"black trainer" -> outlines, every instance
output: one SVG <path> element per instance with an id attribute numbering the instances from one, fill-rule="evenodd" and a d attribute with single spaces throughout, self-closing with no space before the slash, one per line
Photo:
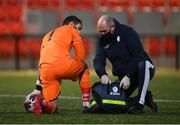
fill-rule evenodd
<path id="1" fill-rule="evenodd" d="M 134 106 L 129 108 L 128 110 L 128 114 L 142 114 L 143 112 L 143 108 L 144 106 L 138 103 L 139 104 L 137 104 Z"/>
<path id="2" fill-rule="evenodd" d="M 151 91 L 147 91 L 145 99 L 145 105 L 149 107 L 152 111 L 153 112 L 158 112 L 158 107 L 156 103 L 154 102 L 152 92 Z"/>
<path id="3" fill-rule="evenodd" d="M 86 107 L 83 107 L 82 113 L 90 113 L 90 108 Z"/>

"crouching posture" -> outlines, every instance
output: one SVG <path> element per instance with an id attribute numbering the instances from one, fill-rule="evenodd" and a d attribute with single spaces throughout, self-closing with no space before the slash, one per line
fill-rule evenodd
<path id="1" fill-rule="evenodd" d="M 105 15 L 100 17 L 97 25 L 99 32 L 101 36 L 97 44 L 96 55 L 94 61 L 94 67 L 97 74 L 101 78 L 101 83 L 106 84 L 111 82 L 107 74 L 105 69 L 106 63 L 106 59 L 109 59 L 113 67 L 112 71 L 113 75 L 118 77 L 120 86 L 125 90 L 125 94 L 127 99 L 127 102 L 129 107 L 128 112 L 134 114 L 142 113 L 144 105 L 147 105 L 153 112 L 157 112 L 157 106 L 152 97 L 152 93 L 148 90 L 149 82 L 154 77 L 155 68 L 151 59 L 144 50 L 142 46 L 138 35 L 134 29 L 126 25 L 120 24 L 117 20 L 107 15 Z M 138 87 L 138 96 L 133 98 L 129 98 L 132 94 Z"/>
<path id="2" fill-rule="evenodd" d="M 89 101 L 89 97 L 91 86 L 90 76 L 89 73 L 88 68 L 84 61 L 85 55 L 84 48 L 81 37 L 80 36 L 80 32 L 82 25 L 82 23 L 80 19 L 74 16 L 69 16 L 64 20 L 63 25 L 63 26 L 57 28 L 51 31 L 44 36 L 43 41 L 41 48 L 39 67 L 39 80 L 41 80 L 37 82 L 37 88 L 35 89 L 41 90 L 42 88 L 42 93 L 39 92 L 39 93 L 35 91 L 36 94 L 30 94 L 31 97 L 27 97 L 30 99 L 35 102 L 34 103 L 32 109 L 29 111 L 34 111 L 35 115 L 39 115 L 44 112 L 51 113 L 52 113 L 56 112 L 58 107 L 58 103 L 57 99 L 61 92 L 61 83 L 63 79 L 69 79 L 75 81 L 79 79 L 79 82 L 82 93 L 84 111 L 86 111 L 90 106 Z M 75 51 L 75 56 L 71 58 L 70 52 L 73 47 Z M 25 102 L 25 108 L 26 108 L 30 107 L 27 102 L 26 104 Z M 74 89 L 73 88 L 69 88 L 69 91 L 71 91 L 70 89 Z"/>

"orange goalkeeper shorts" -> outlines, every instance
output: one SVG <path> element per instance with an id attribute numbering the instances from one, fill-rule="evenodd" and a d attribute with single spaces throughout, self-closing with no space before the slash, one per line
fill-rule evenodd
<path id="1" fill-rule="evenodd" d="M 47 101 L 52 101 L 57 99 L 61 91 L 61 83 L 62 79 L 66 79 L 77 80 L 81 74 L 82 74 L 85 69 L 86 65 L 82 62 L 81 61 L 77 61 L 73 60 L 72 62 L 71 60 L 71 65 L 66 66 L 66 64 L 61 65 L 47 66 L 47 65 L 45 66 L 41 65 L 39 69 L 40 77 L 41 82 L 43 90 L 42 89 L 44 99 Z M 84 87 L 90 87 L 91 85 L 89 83 Z"/>

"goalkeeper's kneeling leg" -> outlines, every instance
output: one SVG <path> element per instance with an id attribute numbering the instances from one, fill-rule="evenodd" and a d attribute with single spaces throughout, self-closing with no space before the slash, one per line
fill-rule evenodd
<path id="1" fill-rule="evenodd" d="M 57 100 L 51 101 L 45 101 L 44 99 L 43 106 L 44 104 L 43 108 L 43 112 L 48 113 L 55 113 L 56 112 L 58 108 L 58 104 Z"/>

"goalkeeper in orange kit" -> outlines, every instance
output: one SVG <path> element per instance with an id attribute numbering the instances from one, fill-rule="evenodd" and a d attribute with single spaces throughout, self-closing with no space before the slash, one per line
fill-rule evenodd
<path id="1" fill-rule="evenodd" d="M 63 22 L 63 26 L 57 28 L 51 31 L 44 36 L 43 41 L 41 48 L 39 66 L 39 80 L 38 80 L 36 85 L 36 89 L 41 90 L 42 90 L 42 93 L 39 92 L 39 93 L 35 95 L 35 102 L 32 109 L 35 115 L 39 115 L 44 112 L 51 113 L 52 113 L 56 112 L 58 107 L 58 103 L 57 99 L 61 92 L 61 83 L 63 79 L 70 79 L 74 81 L 78 80 L 79 78 L 80 87 L 82 92 L 83 108 L 84 106 L 83 112 L 86 112 L 89 108 L 90 107 L 89 100 L 91 85 L 90 77 L 87 65 L 84 61 L 85 55 L 84 48 L 82 40 L 80 36 L 80 31 L 82 27 L 82 23 L 80 19 L 75 16 L 70 16 L 66 18 L 65 18 Z M 70 52 L 73 47 L 75 51 L 75 56 L 71 58 Z M 25 106 L 25 108 L 27 107 L 29 106 Z"/>

